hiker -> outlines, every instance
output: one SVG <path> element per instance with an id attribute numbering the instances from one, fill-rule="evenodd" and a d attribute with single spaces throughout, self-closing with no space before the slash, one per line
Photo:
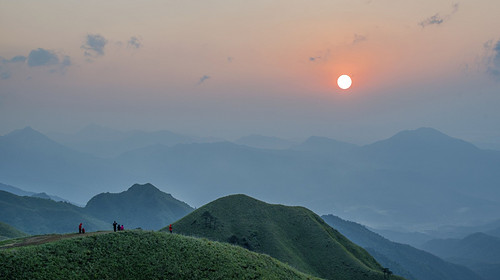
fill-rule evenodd
<path id="1" fill-rule="evenodd" d="M 117 225 L 118 231 L 120 231 L 120 224 Z"/>
<path id="2" fill-rule="evenodd" d="M 85 228 L 82 228 L 82 232 L 80 233 L 85 234 Z"/>
<path id="3" fill-rule="evenodd" d="M 169 228 L 170 233 L 174 233 L 172 231 L 172 223 L 171 225 L 170 223 Z"/>
<path id="4" fill-rule="evenodd" d="M 114 221 L 113 226 L 114 231 L 115 233 L 117 229 L 117 225 L 116 221 Z"/>
<path id="5" fill-rule="evenodd" d="M 80 223 L 78 229 L 79 227 L 79 234 L 83 233 L 82 232 L 82 223 Z"/>
<path id="6" fill-rule="evenodd" d="M 124 229 L 124 226 L 122 224 L 121 226 L 121 231 L 125 230 Z"/>

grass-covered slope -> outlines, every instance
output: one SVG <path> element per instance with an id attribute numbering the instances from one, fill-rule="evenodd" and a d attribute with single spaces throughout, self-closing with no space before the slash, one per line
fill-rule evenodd
<path id="1" fill-rule="evenodd" d="M 82 223 L 87 231 L 94 231 L 102 229 L 109 229 L 110 225 L 100 220 L 89 215 L 84 214 L 81 208 L 66 202 L 56 202 L 52 200 L 39 198 L 18 196 L 4 191 L 0 191 L 0 221 L 4 222 L 26 233 L 31 234 L 65 233 L 78 231 L 78 224 Z"/>
<path id="2" fill-rule="evenodd" d="M 174 224 L 173 228 L 174 232 L 189 235 L 204 237 L 214 240 L 236 244 L 256 252 L 265 253 L 291 265 L 303 272 L 329 279 L 383 279 L 382 268 L 365 250 L 351 242 L 346 238 L 326 224 L 321 218 L 306 208 L 267 204 L 244 195 L 234 195 L 218 199 L 194 211 Z"/>
<path id="3" fill-rule="evenodd" d="M 184 236 L 156 232 L 127 231 L 118 233 L 112 233 L 62 240 L 41 245 L 25 247 L 0 251 L 0 279 L 191 279 L 308 279 L 312 278 L 268 256 L 251 252 L 237 246 Z"/>
<path id="4" fill-rule="evenodd" d="M 5 223 L 1 222 L 0 223 L 0 241 L 2 240 L 27 236 L 27 234 Z"/>
<path id="5" fill-rule="evenodd" d="M 120 224 L 124 224 L 126 228 L 137 228 L 158 230 L 158 229 L 179 219 L 194 210 L 187 204 L 174 198 L 170 195 L 161 191 L 151 184 L 145 184 L 143 185 L 135 184 L 126 191 L 119 193 L 102 193 L 93 197 L 87 204 L 85 208 L 86 212 L 110 224 L 116 221 Z"/>

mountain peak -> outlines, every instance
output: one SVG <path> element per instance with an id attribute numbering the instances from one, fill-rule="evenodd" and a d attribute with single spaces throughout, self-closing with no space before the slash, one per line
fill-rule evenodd
<path id="1" fill-rule="evenodd" d="M 135 184 L 128 189 L 127 191 L 133 192 L 142 191 L 156 191 L 160 192 L 160 190 L 156 187 L 150 183 L 146 183 L 144 184 Z"/>
<path id="2" fill-rule="evenodd" d="M 463 151 L 473 149 L 477 149 L 474 145 L 465 141 L 447 135 L 433 128 L 427 127 L 422 127 L 414 130 L 408 130 L 402 131 L 387 139 L 376 142 L 366 146 L 369 147 L 375 147 L 385 149 L 391 149 L 402 150 L 418 148 L 418 147 L 433 150 L 448 150 Z"/>

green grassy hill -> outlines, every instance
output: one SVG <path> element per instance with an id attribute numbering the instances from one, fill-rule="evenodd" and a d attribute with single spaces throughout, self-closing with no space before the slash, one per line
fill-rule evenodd
<path id="1" fill-rule="evenodd" d="M 27 236 L 27 234 L 5 223 L 1 222 L 0 223 L 0 241 L 2 240 Z"/>
<path id="2" fill-rule="evenodd" d="M 240 247 L 227 244 L 173 234 L 154 232 L 132 231 L 104 234 L 60 240 L 52 243 L 6 250 L 0 250 L 0 278 L 5 279 L 191 279 L 312 279 L 313 277 L 304 274 L 268 256 L 251 252 Z"/>
<path id="3" fill-rule="evenodd" d="M 87 204 L 85 208 L 85 212 L 110 224 L 116 221 L 120 224 L 124 224 L 126 228 L 135 228 L 139 227 L 143 229 L 156 230 L 179 219 L 194 210 L 187 204 L 174 198 L 170 195 L 161 191 L 151 184 L 145 184 L 143 185 L 135 184 L 126 191 L 119 193 L 102 193 L 93 197 Z"/>
<path id="4" fill-rule="evenodd" d="M 110 224 L 104 222 L 94 217 L 83 213 L 82 208 L 76 206 L 66 202 L 57 202 L 52 200 L 39 198 L 18 196 L 4 191 L 0 191 L 0 221 L 4 222 L 20 230 L 29 234 L 61 233 L 65 233 L 78 231 L 78 225 L 81 221 L 87 231 L 93 231 L 110 228 Z"/>
<path id="5" fill-rule="evenodd" d="M 218 199 L 194 211 L 174 224 L 173 228 L 174 232 L 183 234 L 208 238 L 214 240 L 236 244 L 256 252 L 265 253 L 291 265 L 299 270 L 310 274 L 329 279 L 355 279 L 359 280 L 368 279 L 372 280 L 384 279 L 382 268 L 369 253 L 349 240 L 326 224 L 321 218 L 306 208 L 267 204 L 244 195 L 233 195 Z"/>

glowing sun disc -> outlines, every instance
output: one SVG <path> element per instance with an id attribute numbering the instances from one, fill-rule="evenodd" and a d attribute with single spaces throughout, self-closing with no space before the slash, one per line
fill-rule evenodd
<path id="1" fill-rule="evenodd" d="M 352 81 L 350 77 L 347 75 L 342 75 L 338 78 L 337 82 L 338 86 L 342 89 L 347 89 L 352 85 Z"/>

